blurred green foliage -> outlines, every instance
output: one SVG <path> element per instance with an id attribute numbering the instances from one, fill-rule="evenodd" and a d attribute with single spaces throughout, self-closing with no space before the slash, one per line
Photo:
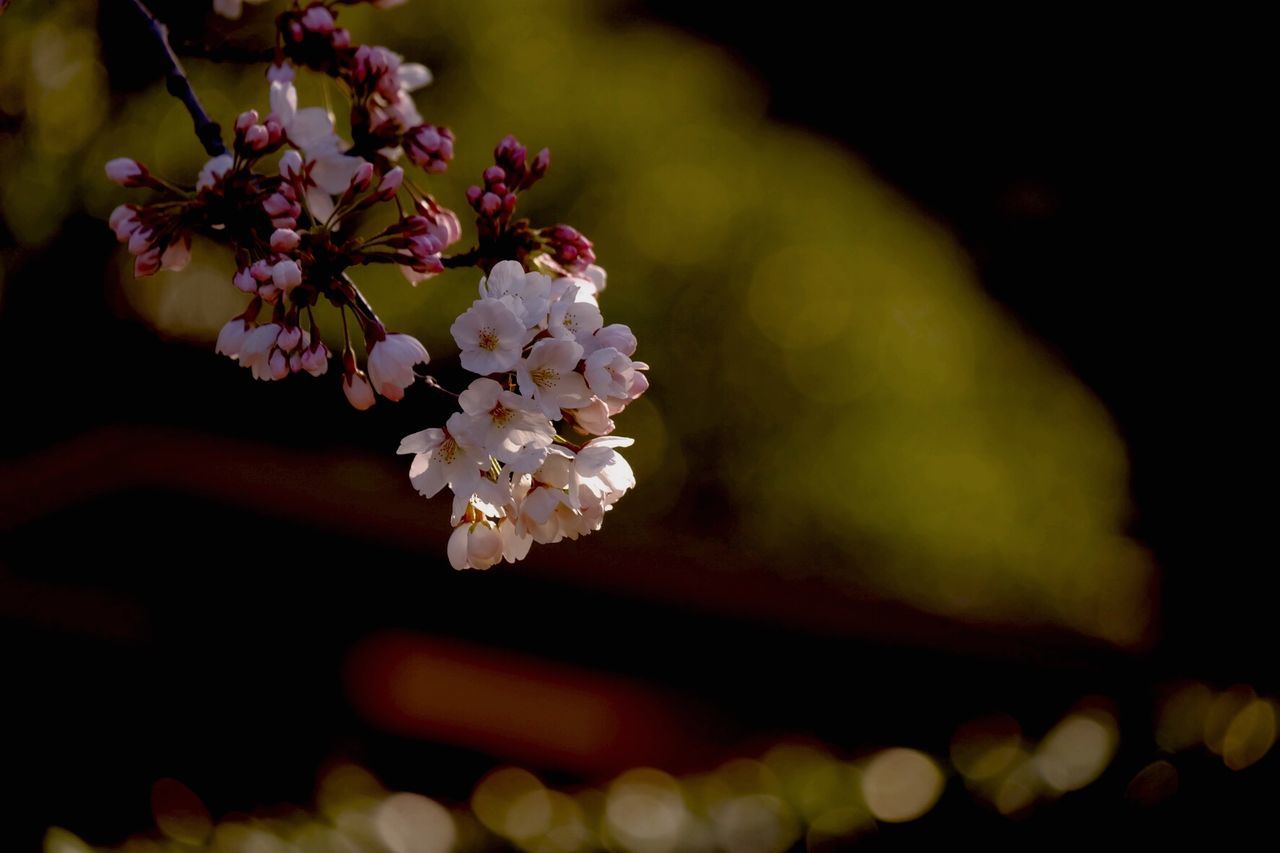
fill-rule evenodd
<path id="1" fill-rule="evenodd" d="M 780 571 L 818 571 L 927 609 L 974 618 L 1051 623 L 1123 643 L 1137 640 L 1147 627 L 1152 568 L 1145 552 L 1122 535 L 1129 511 L 1125 449 L 1098 400 L 984 295 L 955 241 L 837 145 L 766 119 L 763 88 L 718 50 L 674 30 L 626 18 L 620 5 L 597 2 L 510 3 L 497 0 L 418 0 L 386 13 L 354 8 L 342 15 L 357 41 L 381 42 L 433 68 L 437 81 L 416 98 L 424 117 L 458 132 L 458 155 L 449 173 L 427 183 L 441 201 L 465 212 L 462 193 L 489 161 L 492 145 L 507 132 L 553 152 L 552 175 L 521 203 L 536 223 L 569 222 L 591 236 L 610 275 L 605 317 L 634 327 L 654 389 L 619 420 L 619 432 L 637 438 L 632 458 L 642 485 L 622 508 L 656 526 L 673 517 L 772 556 Z M 128 99 L 110 95 L 97 53 L 92 2 L 19 3 L 0 24 L 0 112 L 23 118 L 18 132 L 0 136 L 0 212 L 19 244 L 33 248 L 50 239 L 67 213 L 80 206 L 104 218 L 125 195 L 101 176 L 108 158 L 131 155 L 161 174 L 190 182 L 204 159 L 181 108 L 160 86 Z M 198 246 L 191 270 L 124 285 L 140 315 L 168 334 L 207 340 L 245 301 L 230 285 L 231 259 L 211 246 Z M 455 271 L 411 289 L 393 270 L 360 271 L 362 286 L 391 326 L 418 335 L 435 355 L 453 353 L 448 323 L 475 295 L 475 272 Z M 226 126 L 246 107 L 267 108 L 263 71 L 192 60 L 187 68 L 208 110 Z M 277 3 L 250 8 L 236 25 L 209 17 L 217 33 L 265 40 Z M 341 100 L 325 80 L 303 74 L 299 94 L 306 105 Z"/>

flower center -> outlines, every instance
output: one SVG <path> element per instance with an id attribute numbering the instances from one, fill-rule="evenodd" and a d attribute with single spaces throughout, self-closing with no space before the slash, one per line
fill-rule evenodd
<path id="1" fill-rule="evenodd" d="M 485 351 L 492 352 L 498 347 L 499 342 L 499 338 L 495 330 L 490 327 L 485 327 L 480 330 L 478 337 L 478 346 Z"/>
<path id="2" fill-rule="evenodd" d="M 494 425 L 498 427 L 504 427 L 511 421 L 514 416 L 514 411 L 506 409 L 501 403 L 497 403 L 489 413 Z"/>
<path id="3" fill-rule="evenodd" d="M 459 455 L 460 449 L 455 439 L 451 435 L 446 437 L 436 450 L 436 457 L 442 464 L 449 465 L 453 463 Z"/>
<path id="4" fill-rule="evenodd" d="M 559 372 L 553 368 L 549 367 L 539 367 L 530 372 L 531 379 L 539 388 L 546 389 L 554 387 L 558 382 Z"/>

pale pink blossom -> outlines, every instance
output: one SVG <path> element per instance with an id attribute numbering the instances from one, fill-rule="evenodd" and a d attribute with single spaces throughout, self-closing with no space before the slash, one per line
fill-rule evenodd
<path id="1" fill-rule="evenodd" d="M 588 356 L 600 349 L 610 347 L 629 357 L 635 354 L 637 347 L 637 339 L 629 327 L 623 324 L 610 324 L 598 330 L 590 336 L 581 341 L 584 347 L 584 352 Z"/>
<path id="2" fill-rule="evenodd" d="M 614 431 L 615 425 L 611 419 L 608 404 L 598 397 L 593 397 L 587 406 L 569 410 L 577 427 L 588 434 L 595 435 L 608 435 Z"/>
<path id="3" fill-rule="evenodd" d="M 545 339 L 535 343 L 528 356 L 517 364 L 517 378 L 521 393 L 537 402 L 548 418 L 559 419 L 561 408 L 576 408 L 586 405 L 592 396 L 582 375 L 574 371 L 582 357 L 583 348 L 573 340 Z"/>
<path id="4" fill-rule="evenodd" d="M 528 338 L 525 325 L 514 313 L 510 304 L 496 299 L 480 299 L 454 321 L 450 330 L 461 352 L 461 364 L 467 370 L 482 375 L 507 371 L 515 368 L 520 359 L 523 347 Z"/>
<path id="5" fill-rule="evenodd" d="M 392 333 L 375 343 L 369 353 L 367 366 L 369 377 L 374 388 L 380 395 L 397 402 L 403 398 L 405 389 L 416 381 L 417 377 L 413 369 L 416 364 L 426 364 L 429 360 L 427 350 L 417 339 L 405 334 Z"/>
<path id="6" fill-rule="evenodd" d="M 502 261 L 494 266 L 487 277 L 481 279 L 479 289 L 481 298 L 502 300 L 510 306 L 513 312 L 528 329 L 545 326 L 550 305 L 551 279 L 539 272 L 526 272 L 518 261 Z"/>
<path id="7" fill-rule="evenodd" d="M 584 374 L 591 391 L 597 396 L 603 398 L 622 398 L 626 397 L 636 370 L 636 366 L 631 359 L 612 347 L 607 347 L 595 351 L 586 358 Z"/>
<path id="8" fill-rule="evenodd" d="M 552 442 L 556 433 L 553 425 L 529 400 L 503 388 L 498 382 L 487 378 L 478 378 L 460 395 L 459 403 L 464 413 L 472 417 L 473 425 L 471 433 L 483 449 L 503 462 L 510 462 L 516 454 L 528 447 L 547 448 Z"/>
<path id="9" fill-rule="evenodd" d="M 575 340 L 583 345 L 603 324 L 602 314 L 593 297 L 582 288 L 574 286 L 550 307 L 548 330 L 555 337 Z"/>
<path id="10" fill-rule="evenodd" d="M 224 325 L 218 335 L 215 347 L 215 352 L 226 356 L 234 360 L 238 359 L 241 347 L 249 332 L 253 327 L 243 316 L 237 316 Z"/>
<path id="11" fill-rule="evenodd" d="M 455 490 L 470 495 L 474 493 L 476 481 L 480 478 L 480 466 L 485 459 L 482 449 L 469 442 L 469 423 L 466 415 L 460 412 L 451 416 L 444 428 L 429 428 L 405 437 L 397 450 L 397 454 L 413 454 L 409 475 L 414 486 L 424 497 L 432 497 L 447 485 Z"/>

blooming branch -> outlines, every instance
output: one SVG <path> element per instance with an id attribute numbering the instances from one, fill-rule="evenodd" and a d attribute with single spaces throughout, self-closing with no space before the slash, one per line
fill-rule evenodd
<path id="1" fill-rule="evenodd" d="M 446 391 L 422 371 L 430 355 L 416 338 L 388 330 L 352 276 L 361 266 L 394 264 L 413 286 L 450 268 L 474 267 L 481 271 L 479 297 L 450 327 L 464 368 L 479 376 L 457 397 L 460 408 L 446 423 L 405 437 L 398 452 L 413 455 L 409 479 L 428 498 L 448 486 L 454 494 L 449 559 L 456 568 L 482 568 L 523 558 L 534 542 L 549 543 L 599 530 L 604 514 L 636 483 L 630 467 L 618 452 L 633 440 L 613 436 L 614 418 L 647 389 L 646 363 L 632 360 L 637 342 L 626 325 L 605 325 L 598 302 L 607 282 L 590 240 L 568 224 L 539 227 L 515 216 L 519 196 L 547 175 L 551 154 L 544 148 L 534 156 L 512 135 L 494 147 L 494 162 L 465 196 L 475 214 L 476 244 L 462 253 L 444 254 L 462 239 L 460 218 L 415 183 L 398 162 L 420 169 L 425 178 L 448 170 L 456 140 L 450 128 L 423 120 L 411 93 L 431 82 L 430 70 L 378 45 L 357 45 L 336 20 L 337 8 L 357 1 L 294 3 L 276 18 L 276 48 L 266 72 L 268 113 L 247 109 L 236 118 L 231 150 L 200 106 L 158 20 L 134 0 L 169 57 L 168 87 L 186 103 L 210 158 L 190 191 L 151 173 L 143 164 L 121 157 L 107 163 L 107 176 L 121 186 L 154 191 L 151 203 L 120 205 L 109 223 L 134 256 L 135 276 L 186 267 L 194 234 L 229 246 L 237 262 L 232 284 L 250 298 L 246 309 L 223 325 L 215 348 L 262 381 L 279 381 L 299 372 L 321 377 L 338 353 L 343 393 L 355 409 L 370 409 L 379 397 L 398 403 L 418 379 Z M 327 109 L 299 106 L 295 66 L 333 77 L 350 99 L 351 143 L 339 137 Z M 316 314 L 325 302 L 337 310 L 342 342 L 325 343 Z M 373 233 L 361 233 L 368 212 L 381 205 L 395 206 L 395 221 Z M 241 4 L 219 1 L 218 12 L 238 17 Z"/>

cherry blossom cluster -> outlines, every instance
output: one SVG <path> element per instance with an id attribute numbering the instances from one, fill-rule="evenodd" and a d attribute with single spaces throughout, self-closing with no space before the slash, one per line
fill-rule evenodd
<path id="1" fill-rule="evenodd" d="M 195 235 L 228 245 L 237 263 L 231 284 L 249 298 L 246 308 L 222 326 L 215 348 L 263 381 L 281 380 L 299 372 L 321 377 L 337 354 L 344 394 L 353 407 L 364 410 L 380 397 L 399 402 L 417 380 L 446 391 L 423 371 L 429 355 L 418 339 L 386 329 L 351 276 L 362 266 L 391 263 L 414 285 L 449 268 L 476 267 L 482 272 L 479 298 L 451 326 L 463 368 L 480 376 L 457 396 L 461 407 L 444 425 L 406 437 L 399 452 L 414 454 L 410 481 L 428 498 L 448 485 L 455 494 L 449 556 L 455 568 L 483 568 L 524 557 L 533 542 L 548 543 L 598 530 L 603 516 L 636 481 L 618 450 L 632 440 L 613 436 L 613 418 L 647 389 L 646 364 L 632 360 L 637 342 L 627 326 L 604 324 L 598 303 L 607 281 L 589 240 L 567 224 L 537 228 L 515 215 L 519 196 L 547 174 L 551 156 L 545 148 L 533 156 L 513 135 L 498 142 L 493 163 L 465 196 L 475 214 L 476 244 L 466 252 L 444 254 L 463 238 L 460 218 L 425 191 L 405 169 L 420 170 L 421 180 L 448 169 L 456 139 L 448 127 L 423 121 L 411 93 L 430 82 L 430 71 L 380 46 L 354 44 L 350 33 L 337 25 L 338 8 L 354 0 L 292 4 L 276 17 L 276 55 L 267 69 L 266 115 L 250 108 L 236 117 L 229 150 L 216 124 L 204 113 L 175 57 L 167 83 L 192 113 L 198 136 L 212 156 L 188 188 L 160 177 L 132 158 L 117 158 L 106 164 L 107 177 L 123 187 L 152 191 L 150 202 L 117 206 L 109 224 L 134 257 L 135 277 L 186 267 Z M 349 99 L 351 142 L 341 137 L 327 108 L 299 106 L 294 69 L 307 69 L 332 77 Z M 318 316 L 325 302 L 338 310 L 342 344 L 321 334 Z M 217 0 L 215 11 L 238 18 L 242 3 Z M 158 38 L 166 39 L 163 26 L 136 0 Z M 366 223 L 388 221 L 374 210 L 395 211 L 392 223 L 375 230 Z"/>
<path id="2" fill-rule="evenodd" d="M 632 439 L 613 436 L 613 418 L 647 389 L 646 363 L 632 360 L 638 342 L 627 325 L 604 325 L 598 299 L 607 282 L 603 268 L 591 265 L 579 277 L 528 271 L 517 261 L 502 261 L 479 281 L 479 298 L 450 326 L 465 369 L 479 375 L 459 397 L 460 411 L 451 416 L 443 428 L 431 428 L 405 437 L 398 452 L 413 455 L 409 478 L 422 495 L 432 497 L 448 486 L 454 495 L 449 558 L 455 569 L 486 569 L 504 559 L 511 563 L 523 558 L 533 544 L 578 538 L 600 528 L 604 514 L 636 483 L 631 468 L 617 449 L 633 444 Z M 580 445 L 563 436 L 562 429 L 587 439 Z"/>

